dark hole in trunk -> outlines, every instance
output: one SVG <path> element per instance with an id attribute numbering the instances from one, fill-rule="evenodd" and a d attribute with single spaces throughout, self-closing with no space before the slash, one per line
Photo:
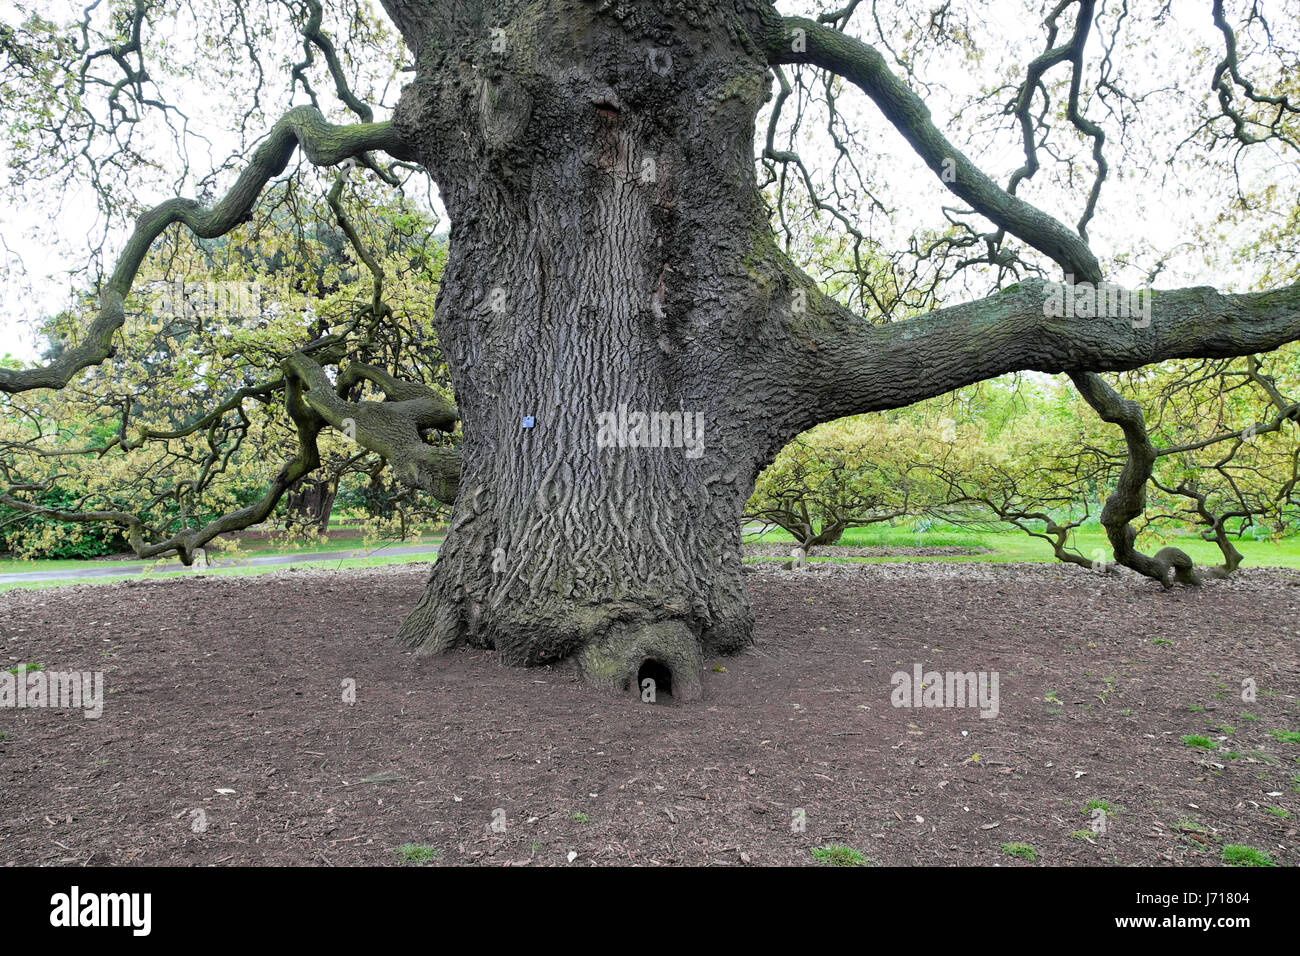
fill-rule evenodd
<path id="1" fill-rule="evenodd" d="M 655 697 L 671 696 L 672 688 L 672 677 L 671 670 L 662 662 L 652 659 L 647 659 L 641 666 L 638 672 L 637 681 L 638 692 L 645 688 L 644 681 L 648 678 L 654 681 Z"/>

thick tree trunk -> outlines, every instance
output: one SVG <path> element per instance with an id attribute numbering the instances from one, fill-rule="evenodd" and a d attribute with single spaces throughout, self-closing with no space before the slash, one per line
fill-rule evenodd
<path id="1" fill-rule="evenodd" d="M 808 538 L 804 544 L 805 549 L 810 555 L 814 547 L 837 545 L 848 525 L 842 522 L 825 522 L 820 531 Z"/>
<path id="2" fill-rule="evenodd" d="M 437 305 L 438 338 L 451 366 L 464 433 L 464 463 L 453 518 L 427 591 L 400 633 L 407 643 L 435 652 L 463 642 L 496 649 L 506 664 L 540 665 L 576 654 L 586 678 L 614 688 L 631 687 L 648 661 L 666 666 L 679 699 L 698 695 L 702 650 L 733 651 L 750 641 L 752 613 L 741 579 L 740 517 L 757 471 L 793 432 L 792 418 L 767 405 L 780 393 L 779 375 L 749 358 L 764 326 L 775 268 L 760 261 L 755 238 L 769 233 L 756 188 L 752 148 L 755 116 L 766 94 L 766 66 L 710 4 L 699 4 L 697 26 L 684 27 L 679 11 L 667 45 L 652 2 L 622 17 L 596 3 L 573 0 L 527 5 L 536 15 L 472 22 L 478 32 L 451 52 L 426 44 L 395 121 L 438 183 L 451 218 L 451 250 Z M 640 447 L 635 415 L 672 415 L 684 428 L 650 428 L 651 447 Z M 420 13 L 394 1 L 388 5 L 409 38 L 420 35 Z"/>
<path id="3" fill-rule="evenodd" d="M 337 479 L 302 479 L 286 495 L 286 523 L 289 527 L 298 526 L 312 526 L 321 534 L 327 533 L 334 503 L 337 493 Z"/>

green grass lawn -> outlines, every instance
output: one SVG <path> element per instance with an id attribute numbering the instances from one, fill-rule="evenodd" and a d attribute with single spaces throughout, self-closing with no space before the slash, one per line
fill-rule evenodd
<path id="1" fill-rule="evenodd" d="M 872 526 L 847 530 L 838 545 L 849 547 L 982 547 L 994 549 L 994 553 L 977 555 L 930 557 L 897 556 L 864 558 L 830 558 L 813 553 L 810 561 L 869 562 L 940 561 L 945 562 L 1057 562 L 1048 542 L 1018 531 L 978 531 L 950 526 L 917 534 L 907 527 Z M 1243 539 L 1235 543 L 1244 558 L 1243 567 L 1277 567 L 1300 568 L 1300 536 L 1276 542 Z M 1216 545 L 1193 535 L 1173 535 L 1157 537 L 1149 533 L 1138 538 L 1138 548 L 1151 552 L 1167 545 L 1178 546 L 1199 563 L 1220 563 L 1222 559 Z M 1085 529 L 1075 534 L 1072 542 L 1075 549 L 1090 559 L 1098 549 L 1109 561 L 1111 552 L 1103 531 Z M 745 534 L 746 543 L 792 543 L 794 538 L 782 531 L 773 531 L 761 536 Z"/>
<path id="2" fill-rule="evenodd" d="M 430 562 L 436 559 L 436 551 L 425 554 L 416 554 L 359 558 L 325 559 L 278 566 L 242 567 L 204 570 L 203 574 L 217 576 L 261 574 L 292 569 L 336 569 L 379 566 L 419 562 Z M 0 594 L 17 589 L 43 589 L 84 584 L 89 585 L 109 584 L 125 580 L 152 581 L 193 576 L 199 573 L 188 569 L 178 570 L 137 572 L 121 576 L 108 575 L 88 578 L 71 578 L 32 582 L 0 583 Z M 48 565 L 63 564 L 67 562 L 38 562 L 23 562 L 24 569 L 31 571 L 52 570 Z M 104 566 L 102 562 L 95 566 Z"/>
<path id="3" fill-rule="evenodd" d="M 443 536 L 439 534 L 408 537 L 405 541 L 394 540 L 365 541 L 360 538 L 299 541 L 272 543 L 257 542 L 253 547 L 244 546 L 236 549 L 210 552 L 214 560 L 222 561 L 255 557 L 301 553 L 321 553 L 357 550 L 375 550 L 386 547 L 402 547 L 439 543 Z M 0 560 L 0 573 L 24 573 L 57 570 L 73 570 L 134 565 L 139 559 L 130 558 L 119 560 L 87 560 L 67 559 L 30 561 L 9 558 Z M 175 556 L 157 559 L 158 568 L 180 567 Z"/>
<path id="4" fill-rule="evenodd" d="M 1049 544 L 1018 531 L 984 531 L 948 526 L 917 533 L 906 526 L 875 526 L 848 530 L 839 545 L 854 547 L 876 547 L 895 546 L 991 548 L 993 553 L 955 556 L 897 556 L 858 558 L 830 557 L 814 553 L 810 560 L 843 563 L 877 563 L 928 561 L 955 562 L 1031 562 L 1056 563 Z M 442 538 L 427 536 L 365 545 L 358 539 L 273 546 L 261 543 L 255 548 L 219 554 L 219 560 L 267 555 L 340 551 L 401 545 L 435 544 Z M 1300 536 L 1276 542 L 1241 541 L 1236 544 L 1246 560 L 1243 566 L 1300 568 Z M 195 573 L 180 567 L 173 557 L 159 562 L 156 570 L 90 578 L 73 578 L 36 582 L 0 583 L 0 593 L 17 588 L 45 588 L 78 584 L 102 584 L 128 579 L 156 580 Z M 1220 557 L 1216 546 L 1195 536 L 1173 535 L 1161 539 L 1148 534 L 1138 540 L 1139 547 L 1152 552 L 1170 543 L 1182 548 L 1200 563 L 1218 563 Z M 343 568 L 368 567 L 434 560 L 433 552 L 425 554 L 326 559 L 291 565 L 300 568 Z M 86 561 L 24 561 L 0 560 L 0 573 L 114 567 L 124 562 Z M 1074 547 L 1090 559 L 1098 548 L 1109 559 L 1110 551 L 1103 532 L 1086 529 L 1074 536 Z M 215 575 L 256 574 L 283 569 L 287 566 L 214 569 L 202 573 Z M 774 531 L 761 536 L 745 534 L 746 543 L 786 543 L 794 541 L 786 532 Z"/>

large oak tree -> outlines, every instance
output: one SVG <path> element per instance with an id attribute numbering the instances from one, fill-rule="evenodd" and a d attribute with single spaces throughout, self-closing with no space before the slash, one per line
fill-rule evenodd
<path id="1" fill-rule="evenodd" d="M 1067 0 L 1048 7 L 1046 50 L 1029 65 L 1007 108 L 1025 127 L 1026 166 L 1003 187 L 946 137 L 915 90 L 882 53 L 846 30 L 858 1 L 814 19 L 784 16 L 763 0 L 381 0 L 413 57 L 413 71 L 391 120 L 377 122 L 348 87 L 315 3 L 304 3 L 306 48 L 322 55 L 359 124 L 335 126 L 313 106 L 294 107 L 272 130 L 229 191 L 212 206 L 176 198 L 145 213 L 99 292 L 99 310 L 77 342 L 43 367 L 0 370 L 4 392 L 63 388 L 79 371 L 109 358 L 133 282 L 152 244 L 172 225 L 212 238 L 236 228 L 298 150 L 320 167 L 355 161 L 387 177 L 392 159 L 427 169 L 450 216 L 450 250 L 435 309 L 438 340 L 451 370 L 457 404 L 357 357 L 355 342 L 326 337 L 284 359 L 284 395 L 302 446 L 259 504 L 152 546 L 189 555 L 214 535 L 264 519 L 285 489 L 317 467 L 316 436 L 326 427 L 340 428 L 393 465 L 399 478 L 455 504 L 450 529 L 425 592 L 400 632 L 401 641 L 433 652 L 465 644 L 493 648 L 507 664 L 541 665 L 575 655 L 588 680 L 625 688 L 649 659 L 669 668 L 678 696 L 698 695 L 703 651 L 731 652 L 749 643 L 754 616 L 742 579 L 739 522 L 759 471 L 799 432 L 837 417 L 896 408 L 1018 369 L 1068 374 L 1097 413 L 1123 430 L 1130 457 L 1103 515 L 1117 561 L 1151 577 L 1195 583 L 1199 573 L 1176 548 L 1149 556 L 1137 550 L 1131 522 L 1141 512 L 1154 455 L 1139 409 L 1098 374 L 1177 358 L 1250 356 L 1300 338 L 1300 285 L 1236 295 L 1206 287 L 1160 290 L 1143 323 L 1128 314 L 1051 315 L 1052 278 L 1094 285 L 1107 280 L 1086 231 L 1106 172 L 1103 131 L 1079 107 L 1085 57 L 1099 13 L 1093 0 Z M 996 266 L 1013 240 L 1056 266 L 1059 275 L 1028 278 L 983 298 L 882 325 L 828 296 L 779 244 L 760 188 L 755 125 L 774 91 L 787 98 L 789 67 L 812 67 L 859 89 L 953 196 L 994 226 L 976 240 Z M 1076 227 L 1020 197 L 1017 185 L 1036 171 L 1048 72 L 1070 76 L 1063 120 L 1092 144 L 1097 167 Z M 1243 76 L 1222 1 L 1209 10 L 1225 44 L 1212 86 L 1231 136 L 1242 144 L 1285 135 L 1298 109 L 1285 95 L 1265 93 Z M 637 413 L 703 422 L 702 441 L 638 442 Z M 141 81 L 128 40 L 117 52 L 127 89 Z M 807 167 L 768 136 L 761 158 Z M 465 437 L 458 452 L 428 441 L 459 423 Z M 136 45 L 151 4 L 137 0 L 133 7 Z M 383 400 L 356 400 L 359 381 Z M 134 527 L 130 515 L 96 515 Z"/>

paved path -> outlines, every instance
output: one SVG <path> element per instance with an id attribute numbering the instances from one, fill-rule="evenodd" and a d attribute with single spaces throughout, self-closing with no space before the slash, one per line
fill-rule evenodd
<path id="1" fill-rule="evenodd" d="M 206 569 L 288 565 L 306 562 L 389 556 L 433 554 L 439 549 L 437 543 L 409 546 L 387 546 L 374 549 L 363 549 L 261 556 L 241 559 L 213 560 Z M 161 566 L 155 561 L 133 561 L 107 566 L 0 574 L 0 584 L 83 578 L 131 576 L 148 572 L 158 573 L 201 572 L 197 565 L 187 569 L 177 560 Z"/>
<path id="2" fill-rule="evenodd" d="M 342 551 L 284 554 L 213 562 L 207 568 L 215 569 L 288 565 L 315 561 L 385 556 L 416 555 L 437 553 L 438 543 L 411 546 L 387 546 L 372 550 L 362 549 Z M 136 561 L 119 563 L 109 566 L 0 574 L 0 584 L 105 577 L 126 577 L 148 572 L 172 574 L 188 570 L 176 560 L 160 566 L 157 561 Z M 746 535 L 762 530 L 764 525 L 746 525 L 742 530 Z M 198 567 L 190 567 L 189 571 L 199 573 Z"/>

